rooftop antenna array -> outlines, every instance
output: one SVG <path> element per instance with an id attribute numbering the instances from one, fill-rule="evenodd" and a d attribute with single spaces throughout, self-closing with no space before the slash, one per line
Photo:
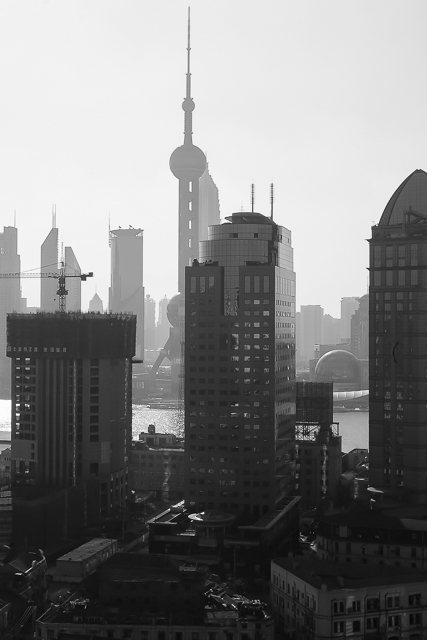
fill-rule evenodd
<path id="1" fill-rule="evenodd" d="M 57 228 L 56 219 L 56 205 L 52 205 L 52 227 L 53 229 Z"/>
<path id="2" fill-rule="evenodd" d="M 255 186 L 253 182 L 251 185 L 251 212 L 254 213 L 255 195 Z"/>
<path id="3" fill-rule="evenodd" d="M 272 221 L 273 219 L 274 201 L 274 185 L 272 182 L 270 185 L 270 215 Z"/>

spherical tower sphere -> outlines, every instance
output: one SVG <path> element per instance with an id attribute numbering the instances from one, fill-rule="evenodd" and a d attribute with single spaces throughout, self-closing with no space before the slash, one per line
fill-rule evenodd
<path id="1" fill-rule="evenodd" d="M 316 364 L 315 373 L 317 381 L 351 384 L 360 384 L 360 363 L 357 357 L 345 350 L 333 350 L 323 355 Z"/>
<path id="2" fill-rule="evenodd" d="M 206 157 L 202 150 L 196 146 L 191 144 L 185 144 L 175 149 L 170 158 L 170 170 L 178 180 L 188 178 L 193 180 L 199 178 L 204 172 L 206 168 Z"/>
<path id="3" fill-rule="evenodd" d="M 176 328 L 180 327 L 185 311 L 185 299 L 183 293 L 180 293 L 171 298 L 168 304 L 167 309 L 167 316 L 169 321 L 172 326 Z"/>

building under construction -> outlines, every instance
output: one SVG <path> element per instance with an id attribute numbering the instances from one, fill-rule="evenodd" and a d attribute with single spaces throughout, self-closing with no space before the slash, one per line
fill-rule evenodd
<path id="1" fill-rule="evenodd" d="M 43 548 L 72 535 L 81 527 L 119 510 L 125 503 L 128 493 L 128 470 L 131 438 L 132 414 L 132 358 L 135 353 L 136 316 L 124 314 L 41 313 L 37 314 L 9 314 L 7 322 L 7 354 L 12 360 L 12 455 L 13 533 L 15 544 L 31 543 Z"/>

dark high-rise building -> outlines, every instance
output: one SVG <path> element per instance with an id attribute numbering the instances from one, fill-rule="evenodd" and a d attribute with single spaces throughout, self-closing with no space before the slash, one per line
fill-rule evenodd
<path id="1" fill-rule="evenodd" d="M 185 498 L 187 507 L 200 511 L 213 509 L 231 512 L 252 522 L 265 513 L 280 506 L 282 499 L 293 493 L 293 456 L 295 416 L 295 279 L 290 231 L 258 213 L 238 212 L 226 219 L 231 223 L 209 227 L 209 240 L 200 243 L 200 265 L 197 261 L 186 270 L 185 339 L 185 451 L 186 459 Z"/>
<path id="2" fill-rule="evenodd" d="M 370 367 L 369 396 L 369 470 L 371 486 L 387 494 L 418 504 L 427 504 L 427 440 L 426 417 L 427 396 L 426 375 L 427 350 L 426 331 L 427 305 L 427 172 L 416 170 L 406 178 L 391 197 L 377 225 L 372 227 L 370 247 L 369 332 L 370 339 L 369 354 Z"/>
<path id="3" fill-rule="evenodd" d="M 137 316 L 136 352 L 137 358 L 143 358 L 144 352 L 144 298 L 143 275 L 143 229 L 119 229 L 110 231 L 111 255 L 111 285 L 109 291 L 109 310 L 114 313 L 120 313 L 124 312 L 133 314 Z"/>
<path id="4" fill-rule="evenodd" d="M 7 355 L 12 359 L 12 483 L 14 494 L 14 538 L 17 544 L 30 536 L 33 543 L 45 545 L 74 534 L 78 528 L 122 507 L 128 495 L 128 472 L 132 419 L 132 360 L 135 350 L 136 316 L 69 313 L 40 313 L 36 314 L 9 314 Z"/>

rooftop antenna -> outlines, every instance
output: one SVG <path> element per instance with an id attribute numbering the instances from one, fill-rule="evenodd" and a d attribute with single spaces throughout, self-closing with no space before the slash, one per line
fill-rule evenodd
<path id="1" fill-rule="evenodd" d="M 52 205 L 52 227 L 53 229 L 57 228 L 56 221 L 56 205 Z"/>
<path id="2" fill-rule="evenodd" d="M 16 229 L 16 208 L 14 211 L 14 226 Z"/>
<path id="3" fill-rule="evenodd" d="M 270 215 L 272 221 L 273 219 L 274 201 L 274 185 L 272 182 L 270 185 Z"/>
<path id="4" fill-rule="evenodd" d="M 255 195 L 255 186 L 253 182 L 251 185 L 251 209 L 252 213 L 254 213 Z"/>

